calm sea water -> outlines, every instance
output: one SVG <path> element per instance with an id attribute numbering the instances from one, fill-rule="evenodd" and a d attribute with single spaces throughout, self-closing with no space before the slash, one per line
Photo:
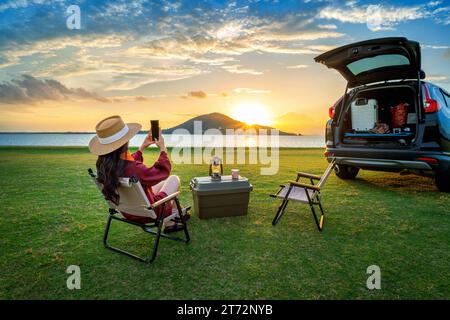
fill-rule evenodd
<path id="1" fill-rule="evenodd" d="M 240 136 L 190 135 L 172 135 L 168 134 L 164 135 L 166 144 L 169 147 L 179 146 L 182 147 L 197 147 L 201 146 L 206 147 L 243 146 L 255 147 L 274 146 L 270 136 Z M 69 134 L 65 133 L 0 133 L 0 146 L 87 146 L 94 134 L 84 133 L 73 133 Z M 302 136 L 279 136 L 279 147 L 288 148 L 297 148 L 324 147 L 324 137 L 319 135 L 306 135 Z M 137 134 L 130 142 L 130 146 L 140 146 L 146 134 Z"/>

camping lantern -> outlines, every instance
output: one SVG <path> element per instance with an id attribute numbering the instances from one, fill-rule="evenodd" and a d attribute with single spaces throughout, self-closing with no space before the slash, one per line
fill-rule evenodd
<path id="1" fill-rule="evenodd" d="M 209 175 L 210 175 L 212 180 L 221 180 L 221 176 L 223 173 L 223 168 L 222 161 L 218 156 L 214 156 L 211 160 L 210 162 Z"/>

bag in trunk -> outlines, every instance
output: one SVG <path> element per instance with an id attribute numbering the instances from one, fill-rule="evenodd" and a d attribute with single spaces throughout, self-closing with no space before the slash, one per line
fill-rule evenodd
<path id="1" fill-rule="evenodd" d="M 406 125 L 408 113 L 408 109 L 409 105 L 406 103 L 401 103 L 392 108 L 391 106 L 391 124 L 392 128 L 402 128 Z"/>

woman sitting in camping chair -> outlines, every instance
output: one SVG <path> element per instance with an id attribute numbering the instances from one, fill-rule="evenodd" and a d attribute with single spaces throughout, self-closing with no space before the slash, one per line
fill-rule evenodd
<path id="1" fill-rule="evenodd" d="M 163 136 L 159 134 L 159 139 L 155 141 L 152 137 L 151 132 L 146 136 L 138 151 L 132 154 L 128 149 L 128 141 L 141 130 L 141 125 L 136 123 L 124 123 L 120 116 L 111 116 L 99 122 L 96 127 L 96 136 L 89 142 L 89 148 L 92 153 L 98 156 L 96 164 L 98 181 L 103 186 L 102 191 L 106 199 L 116 204 L 119 204 L 119 195 L 117 191 L 120 177 L 136 177 L 141 183 L 144 188 L 145 193 L 151 204 L 176 192 L 180 190 L 180 179 L 175 175 L 170 175 L 171 169 L 171 164 L 167 154 Z M 158 160 L 150 168 L 143 164 L 143 151 L 153 144 L 159 147 L 160 152 Z M 143 224 L 151 222 L 150 218 L 137 216 L 121 212 L 126 219 Z M 177 210 L 170 204 L 165 207 L 163 213 L 161 207 L 155 209 L 155 213 L 159 218 L 168 216 L 172 214 L 172 210 Z M 166 226 L 165 233 L 175 232 L 183 229 L 183 225 L 174 221 L 170 221 Z"/>

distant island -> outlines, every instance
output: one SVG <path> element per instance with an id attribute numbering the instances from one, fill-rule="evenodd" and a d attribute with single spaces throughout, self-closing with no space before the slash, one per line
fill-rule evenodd
<path id="1" fill-rule="evenodd" d="M 255 130 L 258 134 L 260 130 L 266 130 L 269 135 L 271 130 L 275 128 L 269 126 L 257 125 L 259 124 L 250 125 L 239 121 L 220 113 L 217 112 L 213 113 L 202 115 L 195 117 L 181 124 L 174 127 L 162 130 L 164 134 L 172 134 L 175 130 L 179 129 L 183 129 L 187 130 L 190 134 L 194 134 L 194 121 L 202 121 L 202 134 L 209 129 L 218 129 L 222 134 L 226 134 L 226 129 L 240 130 Z M 279 131 L 279 135 L 295 136 L 298 134 Z"/>

